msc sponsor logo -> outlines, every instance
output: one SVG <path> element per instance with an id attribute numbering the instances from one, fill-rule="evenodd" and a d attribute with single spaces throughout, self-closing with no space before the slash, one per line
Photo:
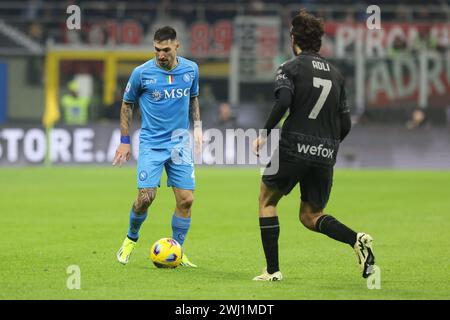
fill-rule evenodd
<path id="1" fill-rule="evenodd" d="M 334 150 L 330 148 L 323 147 L 323 143 L 318 146 L 314 146 L 297 143 L 298 148 L 298 152 L 300 153 L 307 154 L 314 156 L 319 156 L 324 158 L 328 158 L 332 159 L 334 155 Z"/>
<path id="2" fill-rule="evenodd" d="M 173 99 L 177 98 L 188 97 L 189 95 L 190 90 L 189 88 L 181 89 L 183 88 L 179 88 L 177 89 L 171 89 L 170 91 L 166 89 L 164 91 L 164 98 L 167 99 Z"/>
<path id="3" fill-rule="evenodd" d="M 277 81 L 282 80 L 286 80 L 288 79 L 286 74 L 282 73 L 281 73 L 277 75 L 276 80 Z"/>
<path id="4" fill-rule="evenodd" d="M 175 89 L 176 88 L 169 90 L 166 89 L 162 91 L 156 89 L 151 91 L 150 95 L 152 100 L 155 101 L 159 101 L 163 99 L 180 99 L 178 98 L 188 97 L 190 93 L 190 88 L 181 89 L 183 88 L 181 88 Z"/>
<path id="5" fill-rule="evenodd" d="M 153 90 L 151 94 L 151 96 L 154 101 L 158 101 L 161 100 L 162 96 L 162 95 L 161 91 L 157 90 Z"/>

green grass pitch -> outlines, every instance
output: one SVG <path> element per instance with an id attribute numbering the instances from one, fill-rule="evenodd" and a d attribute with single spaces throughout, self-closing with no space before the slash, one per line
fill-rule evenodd
<path id="1" fill-rule="evenodd" d="M 0 253 L 0 299 L 450 299 L 450 171 L 427 171 L 337 170 L 327 211 L 355 230 L 369 232 L 374 238 L 374 249 L 381 272 L 381 289 L 369 290 L 357 267 L 355 254 L 351 248 L 320 234 L 309 231 L 300 224 L 298 218 L 299 193 L 298 188 L 281 201 L 279 208 L 281 230 L 280 241 L 280 266 L 285 279 L 278 283 L 257 283 L 250 280 L 265 267 L 257 216 L 259 181 L 259 170 L 200 168 L 196 169 L 197 183 L 191 228 L 184 247 L 191 260 L 199 265 L 198 269 L 179 268 L 172 270 L 156 269 L 148 259 L 150 246 L 158 238 L 171 236 L 170 220 L 174 207 L 173 191 L 166 187 L 165 177 L 140 233 L 141 237 L 128 265 L 123 267 L 116 260 L 115 255 L 127 231 L 129 208 L 136 195 L 134 167 L 119 168 L 100 167 L 0 168 L 0 226 L 2 243 Z M 69 265 L 79 265 L 81 272 L 81 290 L 69 290 L 66 285 Z"/>

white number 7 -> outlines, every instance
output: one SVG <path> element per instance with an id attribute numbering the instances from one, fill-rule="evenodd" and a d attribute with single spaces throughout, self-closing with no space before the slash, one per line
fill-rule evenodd
<path id="1" fill-rule="evenodd" d="M 315 77 L 313 77 L 313 86 L 317 88 L 323 87 L 323 88 L 319 97 L 316 103 L 312 109 L 310 113 L 308 118 L 311 119 L 316 119 L 324 104 L 331 89 L 332 84 L 331 80 L 324 79 Z"/>

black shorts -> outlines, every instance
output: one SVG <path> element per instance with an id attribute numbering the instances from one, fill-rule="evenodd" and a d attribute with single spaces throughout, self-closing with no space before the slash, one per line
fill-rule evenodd
<path id="1" fill-rule="evenodd" d="M 293 159 L 280 152 L 278 170 L 275 174 L 267 175 L 268 169 L 273 163 L 273 158 L 266 168 L 262 180 L 267 187 L 281 191 L 285 195 L 289 194 L 294 187 L 299 183 L 300 184 L 301 200 L 310 204 L 316 212 L 325 208 L 329 198 L 332 186 L 333 174 L 333 166 L 324 166 L 318 165 L 306 160 L 297 159 Z"/>

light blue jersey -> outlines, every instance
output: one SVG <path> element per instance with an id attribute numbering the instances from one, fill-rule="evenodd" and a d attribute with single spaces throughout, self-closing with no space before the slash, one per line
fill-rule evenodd
<path id="1" fill-rule="evenodd" d="M 140 148 L 158 148 L 163 149 L 172 147 L 180 142 L 181 137 L 186 137 L 187 130 L 189 129 L 189 106 L 190 98 L 198 96 L 199 92 L 199 86 L 198 82 L 199 76 L 198 65 L 194 62 L 182 57 L 177 56 L 178 62 L 177 66 L 171 71 L 167 71 L 158 66 L 155 59 L 150 60 L 134 69 L 125 90 L 123 100 L 130 103 L 139 103 L 142 120 L 140 138 Z"/>

